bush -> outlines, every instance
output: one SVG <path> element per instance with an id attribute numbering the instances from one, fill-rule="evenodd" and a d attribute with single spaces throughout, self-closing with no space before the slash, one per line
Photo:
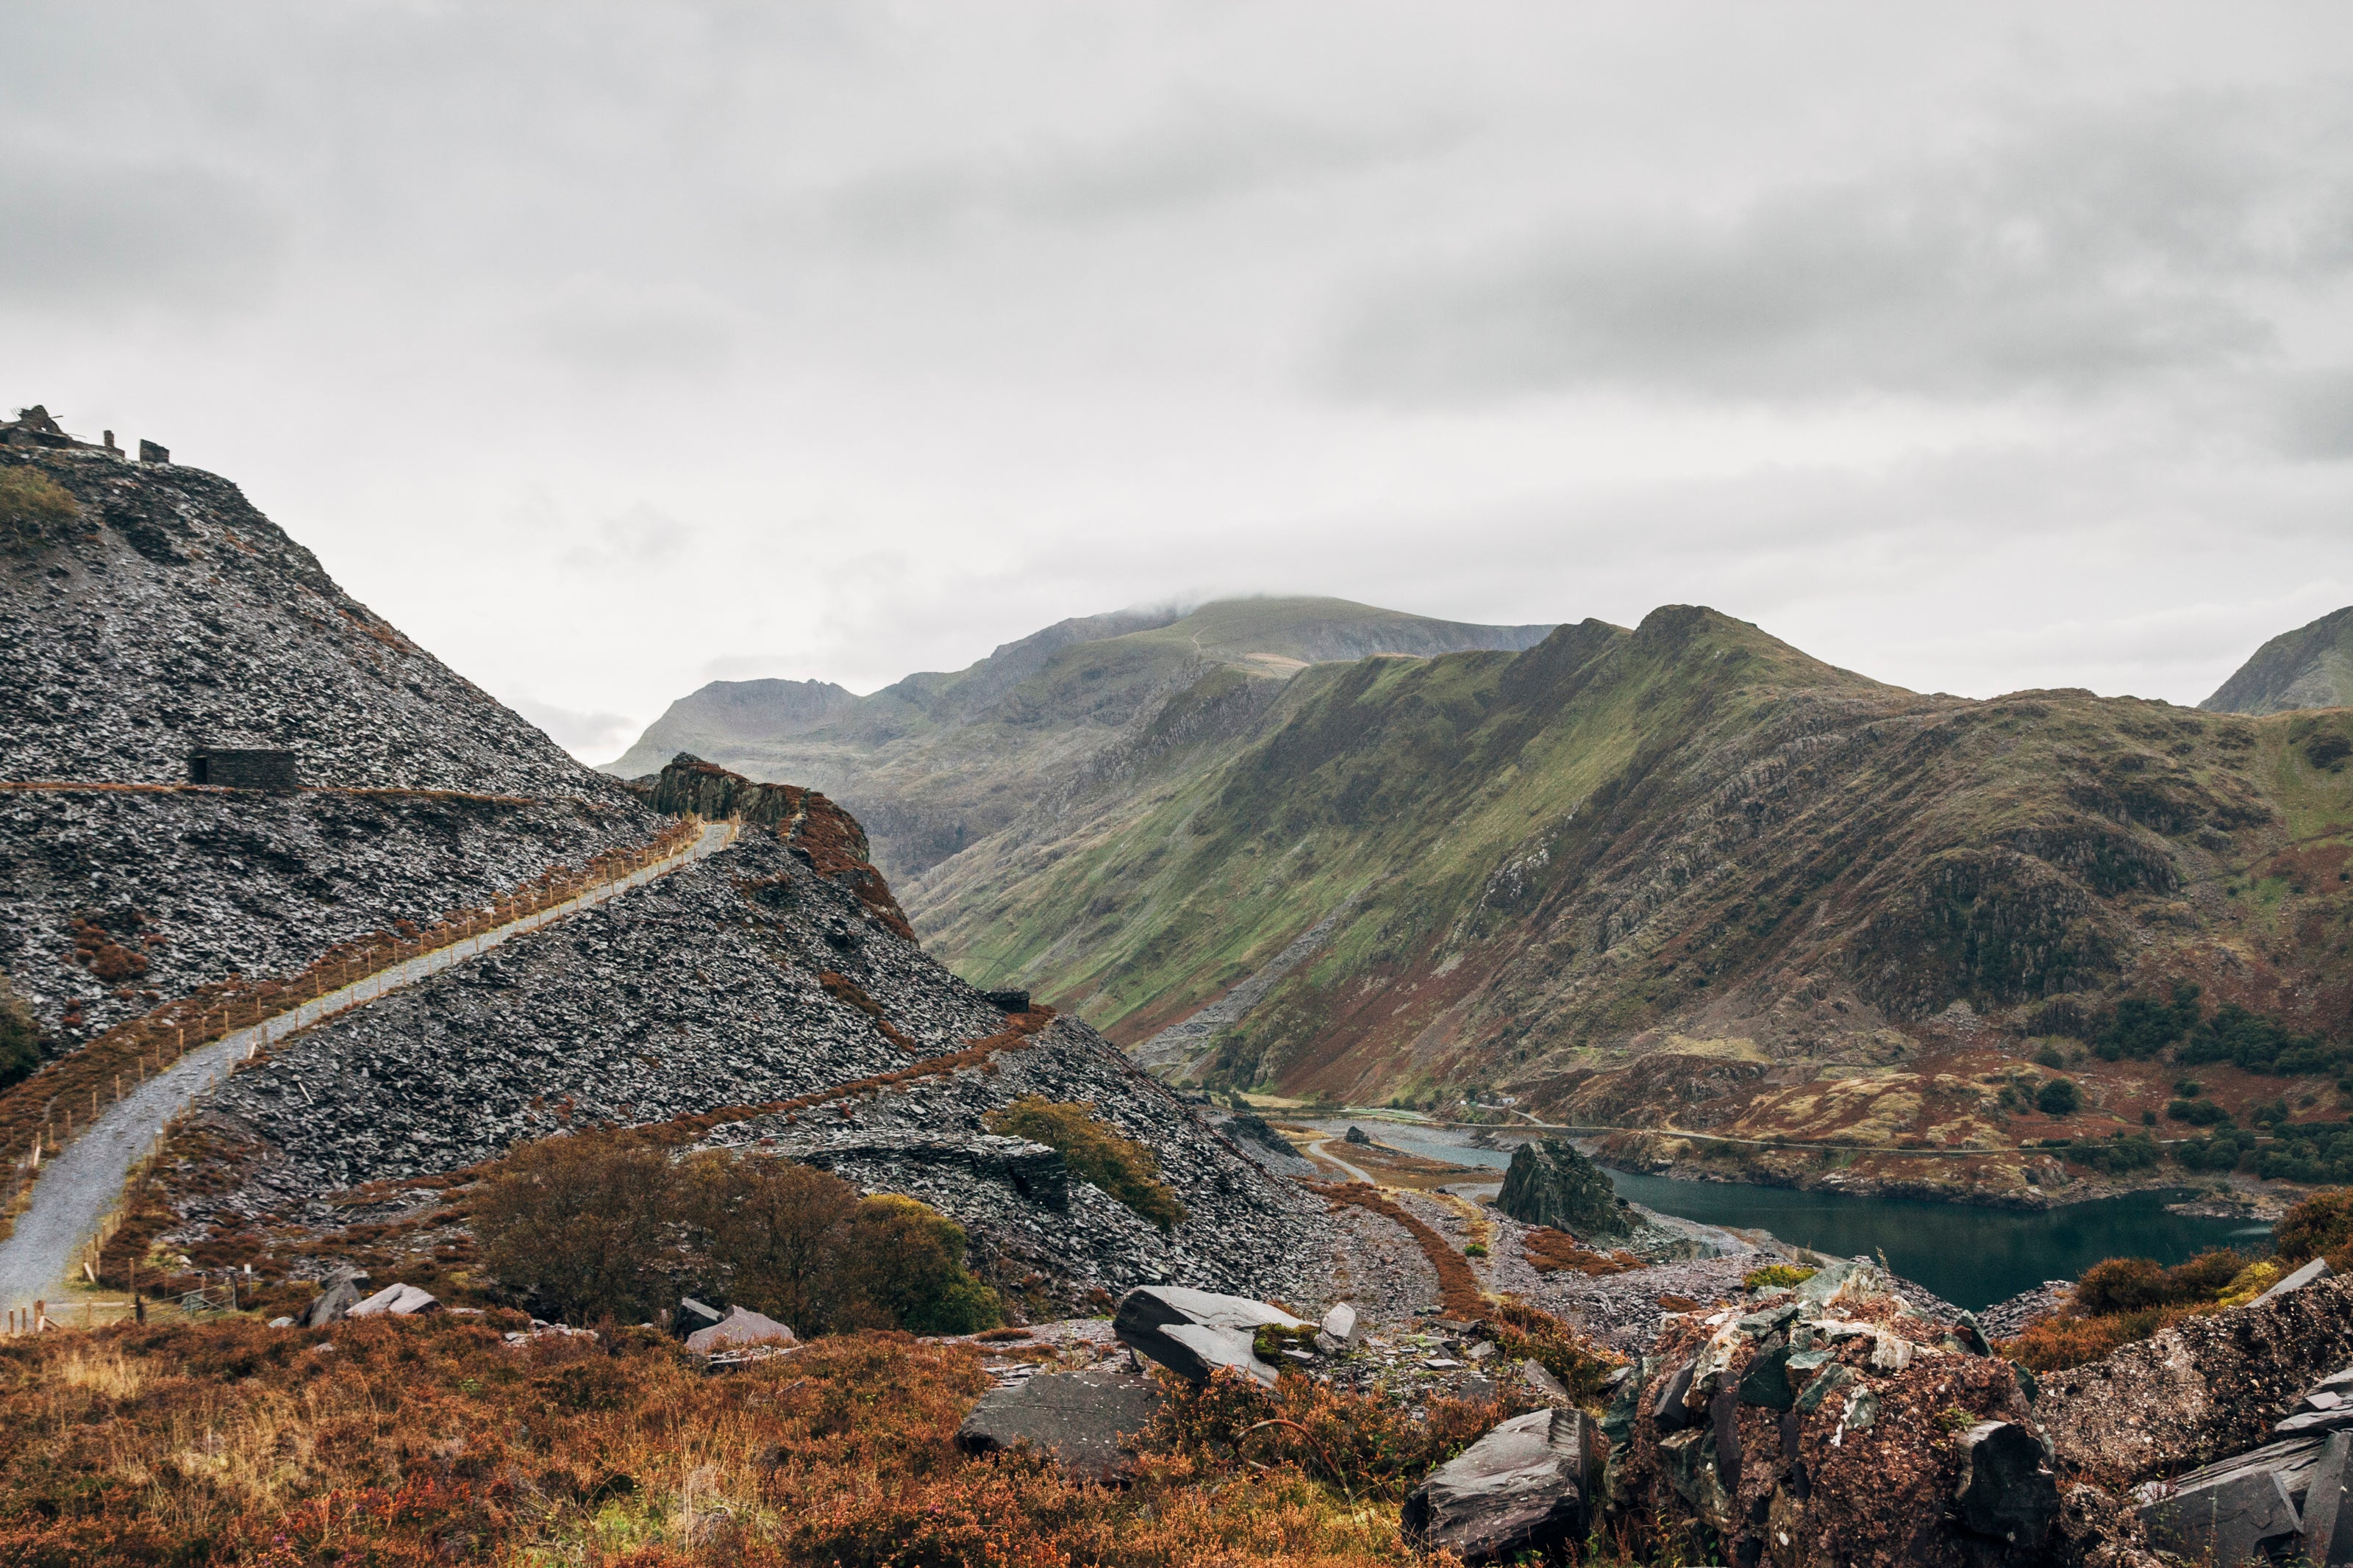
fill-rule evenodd
<path id="1" fill-rule="evenodd" d="M 577 1322 L 649 1321 L 689 1288 L 715 1283 L 728 1299 L 776 1317 L 806 1336 L 863 1328 L 892 1328 L 921 1333 L 967 1333 L 1002 1321 L 997 1296 L 965 1269 L 963 1229 L 912 1197 L 890 1194 L 860 1200 L 853 1189 L 826 1173 L 765 1155 L 711 1151 L 674 1166 L 665 1152 L 624 1131 L 601 1129 L 518 1145 L 486 1181 L 472 1208 L 487 1270 L 509 1291 L 543 1316 Z"/>
<path id="2" fill-rule="evenodd" d="M 920 1334 L 964 1334 L 993 1327 L 1003 1321 L 997 1294 L 975 1279 L 964 1267 L 965 1238 L 961 1227 L 913 1197 L 879 1194 L 858 1204 L 846 1236 L 851 1281 L 864 1309 L 885 1324 Z"/>
<path id="3" fill-rule="evenodd" d="M 2066 1064 L 2065 1058 L 2053 1045 L 2046 1043 L 2038 1049 L 2033 1058 L 2036 1063 L 2048 1068 L 2056 1069 L 2063 1068 Z"/>
<path id="4" fill-rule="evenodd" d="M 473 1205 L 473 1228 L 489 1271 L 540 1316 L 576 1322 L 647 1321 L 670 1301 L 672 1281 L 663 1269 L 675 1202 L 672 1168 L 664 1153 L 613 1131 L 592 1131 L 517 1145 L 488 1181 Z"/>
<path id="5" fill-rule="evenodd" d="M 22 1080 L 41 1066 L 40 1028 L 29 1009 L 12 991 L 5 974 L 0 974 L 0 1089 Z"/>
<path id="6" fill-rule="evenodd" d="M 2078 1282 L 2073 1295 L 2078 1310 L 2085 1316 L 2108 1316 L 2172 1303 L 2176 1299 L 2168 1282 L 2166 1268 L 2147 1258 L 2111 1258 L 2086 1268 Z"/>
<path id="7" fill-rule="evenodd" d="M 2116 1175 L 2120 1175 L 2154 1167 L 2160 1158 L 2158 1147 L 2145 1132 L 2124 1133 L 2120 1131 L 2113 1134 L 2106 1142 L 2084 1142 L 2066 1157 L 2078 1163 Z"/>
<path id="8" fill-rule="evenodd" d="M 2353 1241 L 2353 1190 L 2341 1188 L 2315 1194 L 2289 1209 L 2274 1228 L 2274 1253 L 2282 1264 L 2291 1268 L 2315 1258 L 2335 1255 Z M 2331 1268 L 2340 1268 L 2332 1260 Z"/>
<path id="9" fill-rule="evenodd" d="M 2336 1072 L 2346 1058 L 2344 1050 L 2313 1037 L 2294 1035 L 2279 1024 L 2233 1003 L 2221 1005 L 2211 1018 L 2194 1026 L 2177 1058 L 2186 1064 L 2229 1061 L 2250 1072 L 2278 1077 Z"/>
<path id="10" fill-rule="evenodd" d="M 1158 1180 L 1157 1158 L 1148 1147 L 1121 1136 L 1092 1115 L 1093 1106 L 1082 1103 L 1056 1103 L 1032 1094 L 985 1118 L 987 1127 L 996 1134 L 1024 1137 L 1060 1152 L 1072 1172 L 1166 1232 L 1185 1221 L 1187 1214 L 1175 1194 Z"/>
<path id="11" fill-rule="evenodd" d="M 693 1157 L 681 1171 L 685 1215 L 705 1238 L 709 1263 L 724 1279 L 728 1297 L 810 1335 L 849 1324 L 860 1316 L 847 1255 L 850 1226 L 860 1201 L 854 1188 L 828 1173 L 786 1160 L 714 1151 Z"/>
<path id="12" fill-rule="evenodd" d="M 1813 1276 L 1817 1269 L 1787 1264 L 1774 1264 L 1749 1270 L 1743 1278 L 1743 1288 L 1752 1291 L 1779 1288 L 1793 1289 Z"/>
<path id="13" fill-rule="evenodd" d="M 0 541 L 29 541 L 58 534 L 76 517 L 78 509 L 71 495 L 45 474 L 29 467 L 0 467 Z"/>
<path id="14" fill-rule="evenodd" d="M 2119 1001 L 2110 1019 L 2094 1042 L 2097 1053 L 2105 1059 L 2147 1058 L 2180 1040 L 2198 1021 L 2197 999 L 2201 989 L 2192 983 L 2175 985 L 2170 1003 L 2146 997 L 2127 997 Z"/>
<path id="15" fill-rule="evenodd" d="M 2036 1105 L 2044 1114 L 2054 1117 L 2064 1117 L 2074 1113 L 2080 1107 L 2080 1096 L 2076 1086 L 2072 1080 L 2062 1078 L 2046 1081 L 2036 1093 Z"/>
<path id="16" fill-rule="evenodd" d="M 2166 1111 L 2167 1118 L 2198 1126 L 2212 1126 L 2230 1122 L 2231 1119 L 2228 1112 L 2211 1100 L 2200 1097 L 2195 1100 L 2176 1099 L 2167 1103 Z"/>

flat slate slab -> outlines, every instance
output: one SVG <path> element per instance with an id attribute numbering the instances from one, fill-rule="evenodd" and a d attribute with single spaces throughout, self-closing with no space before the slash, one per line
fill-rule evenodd
<path id="1" fill-rule="evenodd" d="M 1024 1442 L 1052 1454 L 1066 1474 L 1091 1479 L 1108 1480 L 1127 1459 L 1119 1441 L 1147 1426 L 1159 1407 L 1161 1394 L 1144 1373 L 1104 1368 L 1042 1374 L 986 1395 L 959 1426 L 955 1440 L 967 1454 L 999 1452 Z"/>

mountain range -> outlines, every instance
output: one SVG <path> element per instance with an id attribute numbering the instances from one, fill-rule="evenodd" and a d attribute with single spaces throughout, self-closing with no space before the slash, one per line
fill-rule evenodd
<path id="1" fill-rule="evenodd" d="M 2347 872 L 2353 784 L 2342 753 L 2353 712 L 2234 712 L 2317 690 L 2348 612 L 2269 646 L 2203 710 L 2062 689 L 1975 700 L 1917 694 L 1824 664 L 1740 621 L 1700 606 L 1665 606 L 1631 630 L 1586 620 L 1525 647 L 1303 662 L 1167 658 L 1169 626 L 1066 642 L 978 724 L 937 721 L 872 774 L 828 780 L 886 822 L 913 823 L 910 800 L 1003 801 L 901 855 L 906 910 L 935 952 L 984 984 L 1023 984 L 1082 1016 L 1175 1078 L 1281 1096 L 1466 1108 L 1491 1101 L 1588 1124 L 1987 1152 L 1945 1163 L 1940 1180 L 1995 1197 L 2030 1185 L 2018 1142 L 2014 1061 L 2042 1050 L 2076 1066 L 2102 1130 L 2132 1130 L 2173 1098 L 2152 1067 L 2085 1057 L 2121 1001 L 2188 984 L 2290 1029 L 2353 1044 Z M 1083 710 L 1088 671 L 1140 672 L 1139 648 L 1162 656 L 1118 703 Z M 2222 1068 L 2214 1092 L 2265 1100 L 2284 1085 Z M 1195 612 L 1231 628 L 1285 601 L 1240 601 Z M 968 730 L 1022 735 L 1001 770 Z M 1651 1138 L 1627 1152 L 1684 1160 L 1701 1146 Z"/>

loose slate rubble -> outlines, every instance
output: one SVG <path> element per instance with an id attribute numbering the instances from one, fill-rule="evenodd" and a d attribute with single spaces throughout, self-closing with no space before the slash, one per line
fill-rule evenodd
<path id="1" fill-rule="evenodd" d="M 1147 1376 L 1131 1370 L 1102 1367 L 1072 1372 L 1042 1373 L 997 1389 L 983 1397 L 956 1430 L 955 1442 L 967 1454 L 994 1453 L 1026 1443 L 1050 1453 L 1065 1473 L 1099 1482 L 1113 1479 L 1129 1458 L 1121 1444 L 1148 1425 L 1158 1410 L 1161 1396 Z"/>
<path id="2" fill-rule="evenodd" d="M 2044 1379 L 2036 1411 L 2061 1468 L 2137 1483 L 2259 1445 L 2303 1392 L 2353 1359 L 2353 1278 L 2337 1276 L 2225 1312 L 2183 1320 L 2088 1365 L 2052 1373 Z"/>
<path id="3" fill-rule="evenodd" d="M 1113 1318 L 1114 1332 L 1124 1344 L 1194 1383 L 1206 1383 L 1219 1367 L 1234 1370 L 1269 1388 L 1277 1383 L 1277 1371 L 1255 1353 L 1253 1338 L 1261 1326 L 1293 1330 L 1307 1326 L 1300 1320 L 1262 1301 L 1180 1287 L 1145 1287 L 1129 1292 L 1120 1302 Z"/>
<path id="4" fill-rule="evenodd" d="M 186 467 L 130 464 L 99 450 L 6 449 L 0 467 L 33 466 L 72 493 L 82 510 L 79 525 L 0 552 L 0 781 L 171 787 L 164 790 L 0 791 L 0 967 L 37 1014 L 51 1050 L 69 1049 L 206 981 L 300 972 L 333 943 L 409 921 L 424 924 L 605 849 L 644 841 L 661 825 L 618 782 L 580 766 L 538 730 L 449 670 L 337 587 L 312 555 L 257 512 L 230 482 Z M 294 752 L 303 793 L 185 789 L 192 751 L 239 743 Z M 100 928 L 116 953 L 104 976 L 69 963 L 75 919 Z"/>
<path id="5" fill-rule="evenodd" d="M 329 1220 L 325 1194 L 369 1182 L 406 1180 L 493 1158 L 512 1142 L 592 1122 L 649 1123 L 816 1095 L 1007 1034 L 1007 1015 L 887 926 L 860 893 L 821 874 L 769 829 L 746 826 L 734 847 L 297 1037 L 228 1080 L 212 1100 L 211 1118 L 264 1151 L 237 1190 L 189 1207 L 192 1228 L 269 1212 Z M 1303 1270 L 1321 1249 L 1320 1203 L 1258 1166 L 1082 1023 L 1061 1018 L 961 1068 L 786 1113 L 752 1113 L 712 1126 L 698 1145 L 807 1160 L 867 1190 L 910 1193 L 965 1225 L 985 1277 L 1051 1303 L 1179 1276 L 1259 1293 L 1300 1294 Z M 1167 1234 L 1070 1173 L 1051 1149 L 989 1133 L 986 1115 L 1031 1093 L 1095 1105 L 1095 1115 L 1154 1150 L 1189 1217 Z M 852 983 L 913 1051 L 820 978 Z"/>
<path id="6" fill-rule="evenodd" d="M 1400 1512 L 1400 1527 L 1407 1539 L 1421 1550 L 1450 1550 L 1470 1563 L 1492 1562 L 1583 1537 L 1588 1526 L 1596 1434 L 1587 1415 L 1574 1409 L 1546 1408 L 1503 1422 L 1429 1476 L 1407 1499 Z"/>

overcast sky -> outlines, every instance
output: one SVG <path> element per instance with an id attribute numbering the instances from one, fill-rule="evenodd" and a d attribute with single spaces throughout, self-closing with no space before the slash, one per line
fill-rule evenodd
<path id="1" fill-rule="evenodd" d="M 1468 621 L 1635 620 L 1659 603 L 1708 602 L 1837 663 L 1915 688 L 1978 695 L 2059 684 L 2195 702 L 2265 638 L 2353 598 L 2353 6 L 2298 5 L 1319 4 L 370 5 L 11 0 L 0 37 L 0 400 L 45 403 L 79 434 L 152 438 L 238 483 L 351 590 L 589 760 L 610 758 L 671 699 L 712 678 L 823 677 L 863 691 L 919 668 L 954 668 L 1061 616 L 1234 593 L 1312 591 Z"/>

